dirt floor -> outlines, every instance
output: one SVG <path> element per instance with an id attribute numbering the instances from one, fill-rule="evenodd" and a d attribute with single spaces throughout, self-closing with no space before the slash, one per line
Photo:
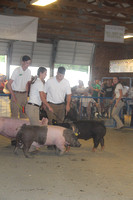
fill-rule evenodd
<path id="1" fill-rule="evenodd" d="M 99 147 L 96 153 L 91 151 L 93 145 L 92 140 L 87 141 L 81 140 L 80 141 L 82 145 L 80 148 L 71 148 L 69 153 L 67 153 L 62 156 L 57 156 L 53 150 L 48 150 L 44 146 L 39 153 L 28 159 L 24 157 L 22 150 L 19 150 L 19 156 L 14 155 L 13 150 L 8 139 L 1 136 L 0 137 L 0 200 L 82 200 L 133 200 L 133 129 L 124 129 L 120 131 L 117 131 L 112 128 L 107 128 L 107 133 L 105 137 L 105 149 L 102 153 Z"/>

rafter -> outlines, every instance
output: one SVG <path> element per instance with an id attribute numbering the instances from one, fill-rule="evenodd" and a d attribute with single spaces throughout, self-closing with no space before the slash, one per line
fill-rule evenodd
<path id="1" fill-rule="evenodd" d="M 59 0 L 55 3 L 45 7 L 32 6 L 29 4 L 30 0 L 13 0 L 15 1 L 7 0 L 0 0 L 0 13 L 3 14 L 17 16 L 31 16 L 38 17 L 39 21 L 38 28 L 38 40 L 45 39 L 45 38 L 52 39 L 65 39 L 81 41 L 99 42 L 103 42 L 104 34 L 104 28 L 106 24 L 111 25 L 126 26 L 126 33 L 133 33 L 133 18 L 132 14 L 133 10 L 133 0 L 94 0 L 90 1 L 84 0 Z"/>

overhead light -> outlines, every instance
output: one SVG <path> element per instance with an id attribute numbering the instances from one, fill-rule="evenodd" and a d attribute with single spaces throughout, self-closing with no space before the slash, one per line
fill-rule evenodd
<path id="1" fill-rule="evenodd" d="M 129 33 L 125 35 L 124 34 L 124 39 L 133 38 L 133 33 Z"/>
<path id="2" fill-rule="evenodd" d="M 32 5 L 41 6 L 45 6 L 54 2 L 58 0 L 31 0 L 30 3 Z"/>

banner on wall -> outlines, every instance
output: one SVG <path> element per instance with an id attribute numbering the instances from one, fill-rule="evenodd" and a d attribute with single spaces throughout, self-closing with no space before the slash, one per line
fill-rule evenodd
<path id="1" fill-rule="evenodd" d="M 124 43 L 124 41 L 125 27 L 123 26 L 119 26 L 109 25 L 105 25 L 104 37 L 104 41 L 107 42 L 113 42 L 120 43 Z"/>
<path id="2" fill-rule="evenodd" d="M 36 42 L 37 40 L 37 35 L 38 23 L 38 19 L 37 17 L 21 16 L 10 16 L 0 15 L 0 38 L 3 39 L 17 40 L 24 41 L 29 41 Z"/>

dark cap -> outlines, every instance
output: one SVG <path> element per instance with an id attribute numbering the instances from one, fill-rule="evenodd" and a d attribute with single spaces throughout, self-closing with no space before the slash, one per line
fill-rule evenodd
<path id="1" fill-rule="evenodd" d="M 58 68 L 58 73 L 63 74 L 65 74 L 66 69 L 65 68 L 61 66 L 61 67 Z"/>
<path id="2" fill-rule="evenodd" d="M 28 56 L 26 55 L 25 54 L 22 58 L 23 63 L 24 62 L 32 59 Z"/>

